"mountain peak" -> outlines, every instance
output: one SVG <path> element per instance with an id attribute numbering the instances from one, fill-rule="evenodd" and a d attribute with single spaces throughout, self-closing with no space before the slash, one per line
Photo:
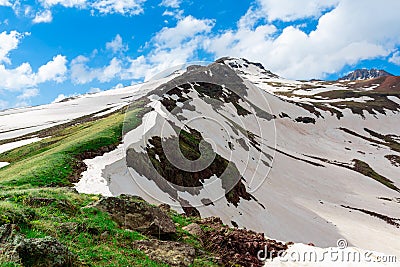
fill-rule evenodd
<path id="1" fill-rule="evenodd" d="M 354 71 L 339 79 L 340 80 L 348 80 L 352 81 L 357 80 L 365 80 L 372 79 L 380 77 L 390 76 L 394 76 L 394 75 L 389 73 L 384 70 L 372 69 L 358 69 Z"/>
<path id="2" fill-rule="evenodd" d="M 262 75 L 266 76 L 270 78 L 279 78 L 279 76 L 266 69 L 265 68 L 261 63 L 257 62 L 252 62 L 244 58 L 223 57 L 215 61 L 218 63 L 224 64 L 228 66 L 232 69 L 236 71 L 237 73 L 245 75 L 253 75 L 257 76 Z"/>

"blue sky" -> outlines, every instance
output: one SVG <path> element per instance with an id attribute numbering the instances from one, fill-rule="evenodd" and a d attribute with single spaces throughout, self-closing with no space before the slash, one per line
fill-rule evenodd
<path id="1" fill-rule="evenodd" d="M 48 103 L 66 96 L 109 89 L 115 87 L 141 82 L 168 68 L 182 63 L 201 60 L 211 61 L 223 56 L 245 57 L 250 60 L 261 62 L 267 68 L 284 77 L 296 79 L 308 79 L 315 78 L 334 79 L 356 68 L 380 68 L 400 76 L 400 17 L 397 12 L 400 8 L 400 1 L 394 0 L 375 1 L 367 0 L 257 0 L 249 1 L 205 0 L 199 1 L 167 0 L 0 0 L 0 93 L 0 109 Z"/>

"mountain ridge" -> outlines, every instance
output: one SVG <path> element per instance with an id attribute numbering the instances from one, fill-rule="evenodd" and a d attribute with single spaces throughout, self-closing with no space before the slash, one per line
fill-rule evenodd
<path id="1" fill-rule="evenodd" d="M 394 76 L 394 75 L 384 70 L 379 70 L 375 68 L 371 68 L 373 69 L 357 69 L 338 79 L 341 80 L 355 81 L 358 80 L 365 80 L 389 76 Z"/>

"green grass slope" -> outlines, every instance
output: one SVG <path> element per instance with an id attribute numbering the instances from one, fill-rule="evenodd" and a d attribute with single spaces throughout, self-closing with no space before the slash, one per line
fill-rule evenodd
<path id="1" fill-rule="evenodd" d="M 152 261 L 145 255 L 132 247 L 132 241 L 149 238 L 137 232 L 120 229 L 109 215 L 97 209 L 88 207 L 92 203 L 98 200 L 99 196 L 94 195 L 78 194 L 72 189 L 69 179 L 74 174 L 78 156 L 89 151 L 95 151 L 106 146 L 118 144 L 121 139 L 124 116 L 124 110 L 112 114 L 104 118 L 58 129 L 49 137 L 37 142 L 0 154 L 0 161 L 10 162 L 10 165 L 0 169 L 0 225 L 11 223 L 18 225 L 22 234 L 27 238 L 38 238 L 48 236 L 53 236 L 66 246 L 77 256 L 82 266 L 167 266 Z M 197 238 L 185 232 L 182 227 L 190 223 L 190 219 L 174 213 L 170 215 L 178 226 L 178 233 L 175 240 L 189 243 L 200 250 L 201 246 Z M 142 108 L 138 107 L 129 111 L 128 128 L 136 128 L 141 122 Z M 215 266 L 215 264 L 203 257 L 198 257 L 195 262 L 194 266 Z M 0 266 L 21 266 L 17 263 L 5 262 L 0 250 Z M 38 203 L 36 199 L 43 199 L 43 203 Z"/>

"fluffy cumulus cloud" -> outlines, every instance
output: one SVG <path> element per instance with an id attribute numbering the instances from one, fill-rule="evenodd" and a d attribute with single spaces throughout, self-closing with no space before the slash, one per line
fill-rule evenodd
<path id="1" fill-rule="evenodd" d="M 31 67 L 30 63 L 26 62 L 14 67 L 10 67 L 11 63 L 9 56 L 9 52 L 17 48 L 22 37 L 30 34 L 28 33 L 23 34 L 15 31 L 8 32 L 10 33 L 4 32 L 0 33 L 0 80 L 2 81 L 0 85 L 0 92 L 6 91 L 19 93 L 16 106 L 25 106 L 29 104 L 29 99 L 38 95 L 39 94 L 38 85 L 49 81 L 62 82 L 66 79 L 67 67 L 67 61 L 66 56 L 58 55 L 44 65 L 40 66 L 36 72 Z M 6 104 L 8 108 L 8 103 L 3 102 L 0 108 L 5 108 Z"/>
<path id="2" fill-rule="evenodd" d="M 91 9 L 92 11 L 96 11 L 103 14 L 110 14 L 117 13 L 125 15 L 137 15 L 143 13 L 143 5 L 146 0 L 40 0 L 43 7 L 49 8 L 56 5 L 60 5 L 66 7 L 72 8 Z"/>
<path id="3" fill-rule="evenodd" d="M 179 8 L 179 7 L 181 3 L 181 1 L 179 0 L 163 0 L 161 3 L 162 6 L 174 8 Z"/>
<path id="4" fill-rule="evenodd" d="M 390 57 L 389 62 L 394 63 L 392 64 L 399 65 L 400 67 L 400 53 L 399 51 L 395 51 L 397 52 L 394 52 L 392 56 Z"/>
<path id="5" fill-rule="evenodd" d="M 0 0 L 0 6 L 11 6 L 12 4 L 7 0 Z"/>
<path id="6" fill-rule="evenodd" d="M 63 82 L 66 78 L 67 68 L 66 63 L 67 65 L 67 60 L 65 56 L 60 55 L 54 56 L 53 59 L 38 69 L 38 73 L 36 75 L 36 83 L 42 83 L 48 81 L 54 81 L 58 83 L 59 83 Z"/>
<path id="7" fill-rule="evenodd" d="M 387 57 L 400 43 L 400 18 L 397 13 L 400 8 L 400 1 L 392 0 L 384 5 L 372 0 L 340 0 L 332 10 L 319 17 L 316 29 L 307 34 L 300 27 L 288 26 L 278 33 L 274 31 L 273 22 L 252 27 L 259 17 L 252 14 L 265 14 L 270 19 L 289 20 L 307 17 L 318 14 L 325 8 L 312 4 L 318 1 L 301 1 L 302 5 L 307 2 L 311 3 L 309 11 L 293 13 L 289 5 L 285 13 L 280 13 L 277 5 L 281 4 L 282 9 L 286 1 L 260 1 L 264 3 L 261 10 L 251 10 L 239 21 L 237 30 L 229 30 L 217 35 L 205 42 L 205 49 L 218 57 L 227 55 L 245 57 L 256 61 L 260 61 L 267 67 L 281 75 L 290 78 L 322 78 L 327 73 L 339 72 L 345 65 L 355 64 L 361 60 Z M 367 16 L 373 9 L 375 16 Z M 268 2 L 270 10 L 265 11 Z"/>
<path id="8" fill-rule="evenodd" d="M 8 33 L 4 31 L 4 32 L 0 33 L 0 63 L 4 62 L 9 64 L 11 63 L 9 58 L 8 55 L 10 51 L 15 49 L 17 48 L 20 41 L 24 34 L 20 33 L 16 31 L 12 31 Z"/>
<path id="9" fill-rule="evenodd" d="M 48 7 L 59 5 L 66 7 L 82 7 L 86 6 L 86 4 L 87 0 L 40 0 L 43 6 Z"/>
<path id="10" fill-rule="evenodd" d="M 94 80 L 97 80 L 101 82 L 108 82 L 115 78 L 120 73 L 122 69 L 120 60 L 114 57 L 107 66 L 96 68 L 90 68 L 87 64 L 91 60 L 88 58 L 83 56 L 79 56 L 71 61 L 71 79 L 73 83 L 78 84 L 83 84 L 91 82 Z"/>
<path id="11" fill-rule="evenodd" d="M 175 47 L 179 45 L 186 40 L 195 38 L 197 36 L 202 33 L 209 33 L 214 25 L 214 21 L 209 19 L 203 19 L 203 20 L 195 18 L 192 16 L 188 16 L 178 21 L 176 26 L 171 28 L 165 27 L 157 34 L 154 40 L 157 46 L 162 47 Z"/>
<path id="12" fill-rule="evenodd" d="M 18 96 L 17 99 L 22 100 L 23 100 L 23 101 L 31 98 L 38 95 L 39 94 L 39 90 L 36 88 L 30 88 L 32 89 L 27 89 L 23 91 L 23 93 Z"/>
<path id="13" fill-rule="evenodd" d="M 209 19 L 198 19 L 192 16 L 187 16 L 178 20 L 176 26 L 172 27 L 165 27 L 157 33 L 151 41 L 153 48 L 150 53 L 145 56 L 141 56 L 135 59 L 129 59 L 130 63 L 130 67 L 124 70 L 122 77 L 126 79 L 133 78 L 144 77 L 145 80 L 149 80 L 155 75 L 169 68 L 178 66 L 193 59 L 194 54 L 201 48 L 203 43 L 208 37 L 216 21 Z"/>
<path id="14" fill-rule="evenodd" d="M 124 44 L 122 38 L 118 33 L 113 40 L 109 42 L 106 43 L 106 48 L 110 50 L 114 53 L 120 52 L 124 52 L 124 51 L 128 50 L 128 46 Z"/>
<path id="15" fill-rule="evenodd" d="M 101 13 L 109 14 L 110 13 L 116 13 L 132 15 L 137 15 L 142 13 L 143 11 L 143 4 L 146 0 L 101 0 L 99 1 L 94 1 L 91 5 L 92 7 L 96 9 Z"/>
<path id="16" fill-rule="evenodd" d="M 36 13 L 36 14 L 32 22 L 36 24 L 39 23 L 50 23 L 53 19 L 52 14 L 50 10 L 44 10 L 46 11 Z"/>
<path id="17" fill-rule="evenodd" d="M 214 20 L 206 19 L 198 19 L 192 16 L 187 16 L 178 20 L 175 26 L 162 28 L 150 41 L 148 45 L 149 51 L 146 55 L 141 55 L 135 58 L 117 52 L 124 52 L 126 48 L 120 35 L 118 35 L 110 42 L 106 43 L 106 48 L 117 54 L 106 66 L 96 67 L 90 67 L 90 58 L 83 56 L 79 56 L 71 61 L 71 79 L 74 84 L 84 84 L 89 83 L 95 80 L 102 82 L 108 82 L 115 78 L 125 80 L 149 80 L 155 75 L 169 68 L 179 66 L 193 59 L 195 54 L 203 45 L 215 24 Z"/>
<path id="18" fill-rule="evenodd" d="M 29 89 L 37 87 L 39 84 L 50 81 L 60 82 L 64 80 L 67 69 L 66 68 L 67 59 L 63 56 L 59 55 L 44 65 L 40 67 L 37 72 L 33 72 L 31 65 L 28 63 L 23 63 L 19 66 L 15 68 L 8 68 L 4 65 L 0 65 L 0 79 L 2 82 L 0 86 L 0 90 L 16 91 L 20 91 Z"/>
<path id="19" fill-rule="evenodd" d="M 294 0 L 257 0 L 260 5 L 262 10 L 269 21 L 279 20 L 286 21 L 293 21 L 299 19 L 310 17 L 318 17 L 323 11 L 333 7 L 338 4 L 339 0 L 304 0 L 300 1 Z"/>

